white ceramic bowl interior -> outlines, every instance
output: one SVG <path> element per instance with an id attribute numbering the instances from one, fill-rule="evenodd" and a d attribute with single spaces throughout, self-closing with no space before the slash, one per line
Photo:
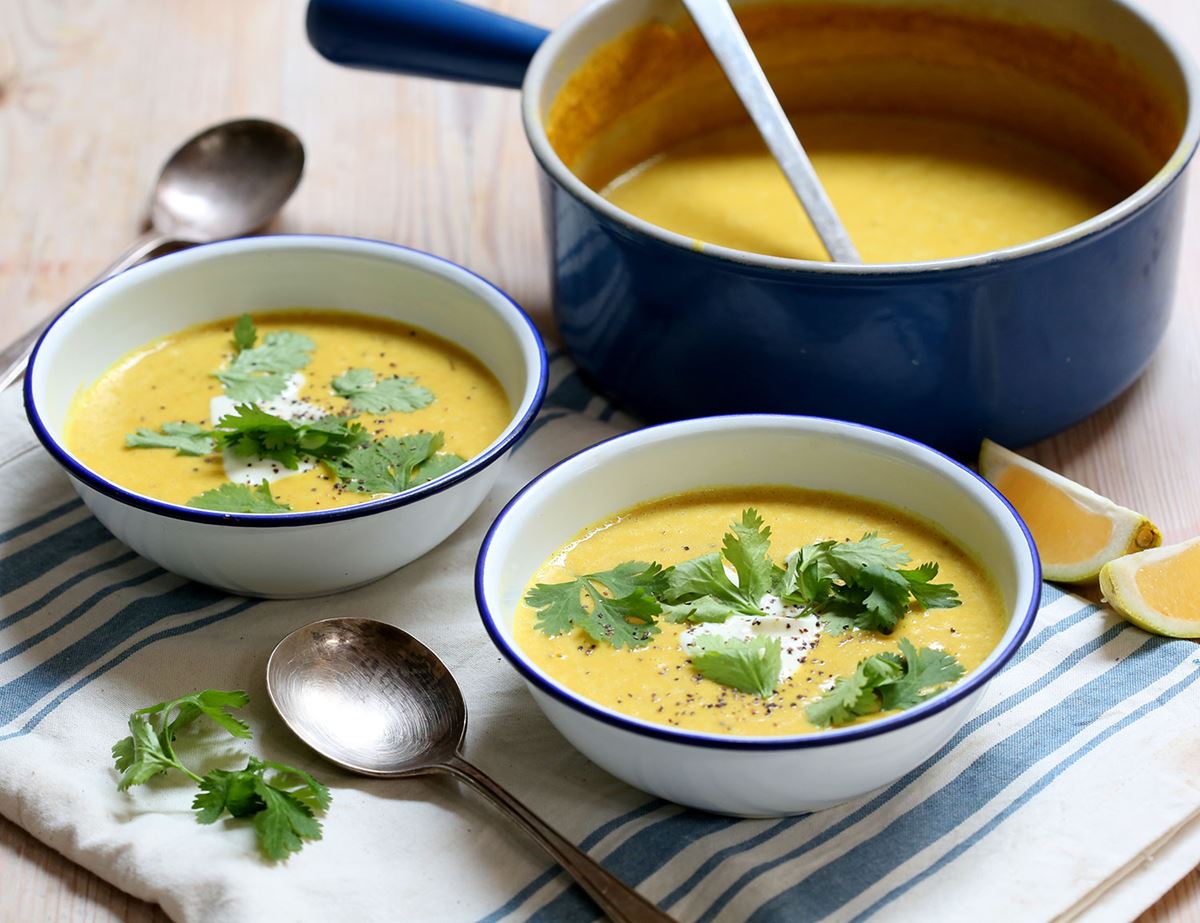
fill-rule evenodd
<path id="1" fill-rule="evenodd" d="M 671 801 L 715 812 L 746 816 L 775 816 L 817 809 L 857 797 L 897 779 L 934 753 L 969 718 L 988 682 L 1028 634 L 1040 597 L 1040 568 L 1033 542 L 1020 518 L 994 489 L 968 469 L 918 442 L 864 426 L 810 417 L 748 415 L 707 418 L 649 428 L 616 438 L 586 450 L 544 473 L 519 493 L 497 519 L 483 545 L 477 567 L 476 594 L 485 626 L 499 649 L 524 677 L 537 703 L 562 734 L 594 762 L 630 784 Z M 1009 624 L 1002 641 L 981 667 L 946 692 L 913 709 L 866 724 L 809 735 L 760 738 L 687 732 L 628 717 L 561 686 L 526 657 L 513 639 L 514 613 L 528 580 L 556 550 L 590 524 L 637 503 L 698 488 L 742 484 L 788 485 L 849 493 L 900 507 L 935 522 L 986 565 L 1002 594 Z"/>
<path id="2" fill-rule="evenodd" d="M 496 479 L 499 463 L 535 416 L 545 393 L 545 351 L 533 324 L 503 292 L 458 265 L 424 253 L 381 242 L 326 236 L 275 236 L 227 241 L 168 255 L 119 275 L 84 294 L 54 321 L 36 348 L 25 383 L 27 413 L 38 437 L 64 468 L 92 512 L 123 542 L 171 571 L 242 595 L 293 597 L 332 593 L 375 580 L 420 556 L 445 539 L 476 509 Z M 506 429 L 483 453 L 449 474 L 397 496 L 331 511 L 272 515 L 225 515 L 166 503 L 125 490 L 86 469 L 63 445 L 63 427 L 73 397 L 125 354 L 154 339 L 206 321 L 247 312 L 257 315 L 294 307 L 330 308 L 386 317 L 421 327 L 467 348 L 496 375 L 515 411 Z"/>

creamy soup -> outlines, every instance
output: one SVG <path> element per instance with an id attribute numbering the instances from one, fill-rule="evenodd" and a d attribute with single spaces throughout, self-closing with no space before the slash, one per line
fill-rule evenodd
<path id="1" fill-rule="evenodd" d="M 186 423 L 204 436 L 241 405 L 259 409 L 295 425 L 318 424 L 331 416 L 339 434 L 353 433 L 353 447 L 344 458 L 365 460 L 369 454 L 398 445 L 383 440 L 441 434 L 428 458 L 440 473 L 482 452 L 508 425 L 513 410 L 501 385 L 481 362 L 460 347 L 426 331 L 384 319 L 344 312 L 300 309 L 259 314 L 252 318 L 255 339 L 242 358 L 234 341 L 235 317 L 193 327 L 149 343 L 124 357 L 73 399 L 65 429 L 67 448 L 93 472 L 131 491 L 181 505 L 233 483 L 261 490 L 264 479 L 274 502 L 295 511 L 312 511 L 360 503 L 395 491 L 409 473 L 397 474 L 395 455 L 385 455 L 370 478 L 339 477 L 337 466 L 305 454 L 302 443 L 293 468 L 275 458 L 245 455 L 215 443 L 209 453 L 189 442 L 181 442 L 192 454 L 183 454 L 163 432 L 167 425 Z M 418 483 L 423 467 L 416 467 L 407 480 Z M 283 390 L 273 395 L 272 368 Z M 266 355 L 249 352 L 268 347 Z M 156 448 L 160 435 L 167 444 Z"/>
<path id="2" fill-rule="evenodd" d="M 1110 46 L 1005 18 L 943 9 L 795 1 L 739 6 L 738 17 L 863 259 L 876 263 L 928 260 L 992 251 L 1051 235 L 1098 215 L 1142 186 L 1166 161 L 1181 135 L 1183 115 L 1173 98 Z M 683 17 L 644 24 L 602 46 L 562 85 L 546 115 L 549 142 L 573 172 L 621 209 L 696 242 L 785 257 L 825 260 L 825 251 L 696 29 Z"/>
<path id="3" fill-rule="evenodd" d="M 557 613 L 531 591 L 515 613 L 514 639 L 536 665 L 566 687 L 602 705 L 640 719 L 684 729 L 743 735 L 778 735 L 817 732 L 827 721 L 813 722 L 811 708 L 872 655 L 896 655 L 905 641 L 925 657 L 956 660 L 962 676 L 977 668 L 998 644 L 1007 626 L 1001 597 L 982 564 L 933 526 L 897 509 L 843 494 L 764 486 L 696 491 L 643 504 L 592 525 L 554 554 L 530 581 L 529 587 L 560 585 L 584 575 L 605 572 L 629 561 L 677 566 L 720 551 L 731 524 L 753 507 L 770 530 L 768 559 L 783 571 L 799 549 L 824 541 L 855 542 L 873 532 L 893 550 L 898 544 L 911 561 L 902 567 L 910 570 L 924 562 L 937 562 L 938 571 L 932 583 L 952 586 L 956 599 L 927 609 L 912 599 L 903 607 L 891 632 L 856 627 L 832 613 L 807 614 L 800 605 L 786 606 L 769 592 L 756 602 L 762 618 L 735 614 L 722 621 L 667 621 L 667 592 L 652 590 L 663 605 L 648 643 L 618 647 L 592 636 L 584 627 L 549 634 L 539 620 Z M 695 658 L 700 635 L 779 639 L 781 671 L 773 693 L 766 696 L 743 691 L 702 675 Z M 872 720 L 888 711 L 873 707 L 870 713 L 834 724 Z M 723 563 L 731 586 L 742 583 L 726 555 Z M 617 593 L 604 591 L 605 597 L 626 596 L 626 586 Z M 582 608 L 595 610 L 584 591 Z M 691 602 L 701 612 L 705 603 Z"/>

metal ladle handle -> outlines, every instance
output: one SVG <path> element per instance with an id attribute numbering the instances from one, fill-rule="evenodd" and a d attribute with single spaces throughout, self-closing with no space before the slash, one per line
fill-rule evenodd
<path id="1" fill-rule="evenodd" d="M 155 250 L 174 239 L 152 230 L 139 237 L 114 261 L 54 312 L 0 351 L 0 392 L 20 379 L 26 368 L 35 343 L 54 318 L 67 306 L 96 285 L 142 261 Z"/>
<path id="2" fill-rule="evenodd" d="M 486 774 L 457 754 L 441 768 L 474 787 L 529 834 L 580 886 L 610 918 L 618 923 L 672 923 L 672 919 L 626 884 L 615 877 L 547 824 Z"/>

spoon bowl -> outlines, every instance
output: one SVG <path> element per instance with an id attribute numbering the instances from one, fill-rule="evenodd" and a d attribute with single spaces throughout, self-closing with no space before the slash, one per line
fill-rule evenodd
<path id="1" fill-rule="evenodd" d="M 358 618 L 333 618 L 312 623 L 289 634 L 274 648 L 267 665 L 267 687 L 271 701 L 285 723 L 309 746 L 332 762 L 350 770 L 372 776 L 409 777 L 439 772 L 451 775 L 475 788 L 528 834 L 567 872 L 610 918 L 618 923 L 668 923 L 672 919 L 589 857 L 478 768 L 467 761 L 460 752 L 467 721 L 465 704 L 457 683 L 435 653 L 405 631 L 382 622 Z"/>
<path id="2" fill-rule="evenodd" d="M 163 167 L 153 193 L 150 210 L 150 222 L 157 231 L 176 240 L 197 243 L 244 235 L 267 224 L 299 185 L 305 163 L 304 150 L 298 137 L 282 125 L 261 119 L 243 119 L 212 126 L 188 140 L 174 152 Z"/>
<path id="3" fill-rule="evenodd" d="M 357 618 L 335 618 L 316 622 L 291 633 L 276 646 L 267 665 L 267 686 L 273 705 L 291 730 L 308 745 L 334 763 L 352 771 L 375 776 L 405 776 L 430 772 L 430 765 L 447 761 L 457 752 L 466 729 L 466 712 L 463 697 L 452 675 L 434 653 L 408 633 L 382 622 Z"/>

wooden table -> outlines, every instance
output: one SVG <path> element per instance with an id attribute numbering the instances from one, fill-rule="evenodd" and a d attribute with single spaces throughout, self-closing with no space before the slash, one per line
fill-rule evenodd
<path id="1" fill-rule="evenodd" d="M 306 179 L 278 225 L 281 230 L 343 233 L 410 243 L 463 263 L 505 288 L 541 322 L 549 322 L 549 295 L 532 159 L 521 132 L 516 93 L 348 71 L 319 60 L 304 38 L 300 0 L 98 0 L 56 4 L 38 0 L 0 0 L 0 342 L 14 336 L 52 310 L 123 248 L 138 227 L 149 184 L 160 163 L 179 141 L 210 123 L 245 114 L 279 118 L 303 136 L 309 157 Z M 1156 519 L 1170 542 L 1200 534 L 1200 263 L 1200 182 L 1192 182 L 1190 228 L 1173 327 L 1147 374 L 1108 409 L 1032 451 L 1039 460 Z M 40 844 L 14 825 L 0 819 L 0 920 L 145 921 L 166 919 L 159 909 L 129 897 Z M 1195 0 L 1143 0 L 1187 47 L 1200 57 L 1200 7 Z M 1200 872 L 1193 872 L 1142 919 L 1157 921 L 1200 921 Z M 496 8 L 551 26 L 583 0 L 496 0 Z"/>

